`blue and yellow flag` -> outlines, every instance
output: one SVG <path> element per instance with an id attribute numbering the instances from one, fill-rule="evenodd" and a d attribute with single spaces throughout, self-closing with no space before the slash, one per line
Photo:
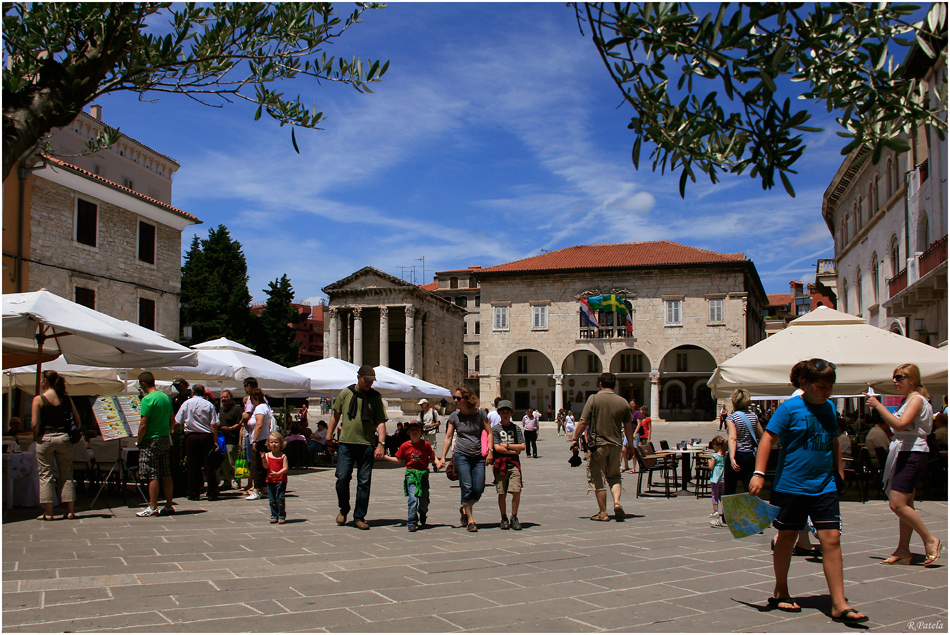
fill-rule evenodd
<path id="1" fill-rule="evenodd" d="M 610 312 L 615 312 L 620 315 L 627 315 L 629 311 L 623 300 L 613 293 L 608 295 L 595 296 L 587 298 L 588 303 L 591 308 L 595 310 L 602 310 Z"/>

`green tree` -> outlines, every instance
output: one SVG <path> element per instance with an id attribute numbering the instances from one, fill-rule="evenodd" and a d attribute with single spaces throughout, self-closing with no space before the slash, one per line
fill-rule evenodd
<path id="1" fill-rule="evenodd" d="M 364 92 L 387 71 L 388 62 L 337 59 L 323 50 L 360 19 L 365 10 L 385 5 L 358 3 L 355 11 L 341 20 L 330 3 L 244 3 L 184 4 L 133 2 L 53 2 L 49 3 L 3 3 L 3 174 L 4 180 L 17 160 L 37 145 L 52 129 L 67 126 L 89 102 L 114 91 L 134 91 L 144 98 L 159 93 L 181 93 L 205 104 L 218 106 L 240 99 L 257 105 L 255 120 L 265 112 L 283 125 L 291 124 L 291 140 L 297 148 L 293 127 L 317 128 L 324 116 L 316 107 L 306 109 L 299 98 L 288 98 L 275 87 L 274 81 L 304 76 L 319 84 L 325 81 L 340 82 Z M 111 130 L 89 143 L 90 153 L 117 140 L 119 130 Z M 152 27 L 163 17 L 168 18 L 167 35 L 157 35 Z"/>
<path id="2" fill-rule="evenodd" d="M 285 366 L 295 366 L 299 359 L 299 345 L 295 340 L 295 331 L 294 326 L 304 318 L 292 305 L 294 298 L 294 291 L 288 278 L 285 273 L 280 279 L 268 283 L 268 288 L 264 290 L 267 295 L 266 303 L 260 314 L 258 327 L 256 331 L 256 349 L 259 355 Z"/>
<path id="3" fill-rule="evenodd" d="M 776 171 L 789 195 L 795 196 L 788 175 L 806 147 L 801 134 L 822 131 L 806 125 L 811 115 L 780 95 L 797 94 L 798 99 L 822 105 L 838 115 L 839 135 L 850 140 L 842 154 L 863 146 L 876 164 L 885 149 L 906 150 L 917 126 L 933 125 L 941 135 L 946 128 L 946 73 L 939 74 L 938 99 L 933 106 L 919 76 L 900 66 L 888 48 L 894 43 L 904 48 L 914 45 L 931 59 L 941 56 L 946 65 L 947 5 L 935 2 L 924 21 L 913 23 L 910 17 L 920 7 L 904 4 L 804 3 L 722 3 L 707 13 L 696 13 L 688 3 L 574 4 L 579 23 L 591 26 L 594 42 L 610 74 L 635 114 L 628 127 L 637 135 L 631 152 L 634 166 L 639 167 L 642 142 L 652 142 L 653 170 L 681 170 L 680 193 L 684 196 L 687 179 L 696 182 L 696 172 L 705 172 L 714 184 L 722 171 L 741 174 L 746 170 L 767 189 L 774 187 Z"/>
<path id="4" fill-rule="evenodd" d="M 210 230 L 207 238 L 202 240 L 195 236 L 186 255 L 182 271 L 181 307 L 180 324 L 192 327 L 192 337 L 188 344 L 224 337 L 253 347 L 252 336 L 255 318 L 250 309 L 251 299 L 248 287 L 247 263 L 240 243 L 231 239 L 228 229 L 222 224 L 216 229 Z"/>

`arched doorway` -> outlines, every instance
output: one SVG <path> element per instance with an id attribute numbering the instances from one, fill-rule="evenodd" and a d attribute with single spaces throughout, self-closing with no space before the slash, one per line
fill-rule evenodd
<path id="1" fill-rule="evenodd" d="M 716 401 L 712 397 L 706 383 L 717 367 L 715 360 L 708 351 L 698 345 L 681 345 L 668 352 L 660 362 L 660 417 L 668 420 L 693 421 L 712 420 L 715 416 Z"/>
<path id="2" fill-rule="evenodd" d="M 648 356 L 640 350 L 630 348 L 622 350 L 611 359 L 609 369 L 617 378 L 617 385 L 615 392 L 623 397 L 628 401 L 635 400 L 638 406 L 649 405 L 650 395 L 650 387 L 649 374 L 652 369 Z"/>
<path id="3" fill-rule="evenodd" d="M 603 372 L 603 364 L 598 354 L 588 350 L 579 350 L 573 352 L 565 358 L 561 368 L 563 376 L 562 393 L 564 408 L 569 408 L 576 416 L 581 413 L 587 398 L 598 391 L 597 377 Z"/>
<path id="4" fill-rule="evenodd" d="M 555 385 L 553 364 L 545 354 L 533 349 L 523 349 L 510 354 L 502 364 L 500 381 L 502 398 L 511 400 L 515 408 L 516 417 L 522 416 L 528 407 L 547 412 L 547 406 L 554 407 L 554 389 Z M 494 397 L 487 396 L 483 397 L 486 402 Z"/>

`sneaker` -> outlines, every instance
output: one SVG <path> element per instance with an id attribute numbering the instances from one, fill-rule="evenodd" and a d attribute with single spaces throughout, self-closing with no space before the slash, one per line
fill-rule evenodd
<path id="1" fill-rule="evenodd" d="M 278 521 L 279 524 L 285 524 L 286 520 L 285 518 L 280 518 Z"/>
<path id="2" fill-rule="evenodd" d="M 710 527 L 725 527 L 727 526 L 725 522 L 721 516 L 717 516 L 716 518 L 709 521 Z"/>
<path id="3" fill-rule="evenodd" d="M 150 507 L 147 508 L 136 513 L 136 516 L 141 517 L 145 517 L 156 516 L 160 515 L 159 509 L 154 509 Z"/>
<path id="4" fill-rule="evenodd" d="M 500 529 L 503 530 L 507 530 L 511 527 L 509 521 L 507 517 L 502 517 L 500 523 Z"/>
<path id="5" fill-rule="evenodd" d="M 720 516 L 721 515 L 717 512 L 713 512 L 708 515 L 709 518 L 715 518 Z"/>
<path id="6" fill-rule="evenodd" d="M 277 524 L 278 522 L 278 518 L 274 517 L 270 518 L 270 523 L 273 524 Z"/>
<path id="7" fill-rule="evenodd" d="M 408 525 L 408 531 L 411 532 L 415 532 L 418 530 L 418 526 L 416 525 Z"/>
<path id="8" fill-rule="evenodd" d="M 253 492 L 246 497 L 245 496 L 245 500 L 257 500 L 261 498 L 261 495 L 257 492 Z"/>
<path id="9" fill-rule="evenodd" d="M 160 517 L 161 516 L 166 516 L 175 514 L 175 510 L 174 507 L 169 507 L 167 506 L 162 508 L 159 512 Z"/>
<path id="10" fill-rule="evenodd" d="M 520 523 L 517 516 L 512 516 L 510 520 L 510 526 L 512 530 L 519 531 L 523 528 Z"/>

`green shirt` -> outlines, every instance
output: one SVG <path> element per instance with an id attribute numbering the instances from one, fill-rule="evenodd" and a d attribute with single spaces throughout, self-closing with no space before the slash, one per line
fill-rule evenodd
<path id="1" fill-rule="evenodd" d="M 351 399 L 356 398 L 352 390 L 346 389 L 339 394 L 334 402 L 332 409 L 340 415 L 340 424 L 341 428 L 339 440 L 342 443 L 365 445 L 376 445 L 378 441 L 376 434 L 378 424 L 387 422 L 386 409 L 381 396 L 376 392 L 370 400 L 372 415 L 372 420 L 368 422 L 363 422 L 360 417 L 362 406 L 362 399 L 357 398 L 356 417 L 352 419 L 348 416 Z"/>
<path id="2" fill-rule="evenodd" d="M 140 413 L 143 419 L 147 417 L 146 428 L 143 439 L 155 438 L 170 435 L 170 420 L 172 409 L 172 402 L 170 397 L 159 390 L 154 390 L 142 398 Z"/>

